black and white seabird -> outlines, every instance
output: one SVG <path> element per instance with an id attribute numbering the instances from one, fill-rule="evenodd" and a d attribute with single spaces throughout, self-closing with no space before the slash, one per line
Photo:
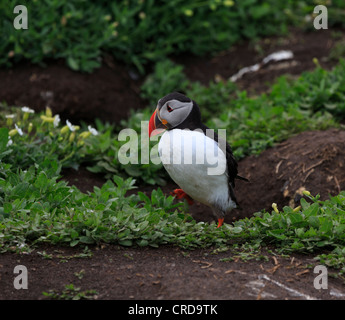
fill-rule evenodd
<path id="1" fill-rule="evenodd" d="M 218 135 L 202 123 L 200 110 L 196 102 L 181 93 L 175 92 L 167 95 L 159 100 L 156 109 L 149 120 L 149 137 L 157 133 L 159 129 L 166 129 L 159 142 L 158 149 L 162 163 L 172 179 L 181 189 L 174 190 L 173 194 L 179 199 L 186 198 L 190 205 L 194 199 L 210 207 L 218 221 L 218 228 L 223 224 L 225 214 L 239 206 L 234 191 L 235 179 L 248 180 L 238 175 L 238 165 L 233 155 L 231 147 L 225 140 L 221 140 Z"/>

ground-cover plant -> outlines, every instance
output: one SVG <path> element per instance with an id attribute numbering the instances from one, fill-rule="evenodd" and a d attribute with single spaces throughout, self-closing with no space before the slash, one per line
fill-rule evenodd
<path id="1" fill-rule="evenodd" d="M 66 125 L 60 124 L 60 116 L 52 114 L 51 110 L 47 108 L 46 112 L 37 115 L 33 110 L 27 107 L 17 108 L 7 108 L 2 105 L 2 111 L 0 117 L 1 132 L 2 136 L 7 136 L 7 140 L 3 139 L 1 148 L 6 150 L 2 160 L 18 168 L 25 169 L 34 164 L 39 164 L 47 160 L 57 160 L 62 167 L 69 167 L 78 168 L 80 162 L 83 157 L 82 149 L 85 142 L 90 136 L 99 134 L 96 130 L 90 126 L 85 130 L 81 130 L 80 126 L 71 124 L 67 119 Z"/>
<path id="2" fill-rule="evenodd" d="M 125 197 L 126 192 L 133 188 L 134 181 L 130 179 L 126 180 L 114 175 L 113 181 L 109 181 L 100 188 L 95 187 L 93 192 L 84 194 L 75 187 L 69 187 L 65 181 L 58 181 L 60 168 L 56 162 L 46 161 L 40 165 L 32 166 L 26 170 L 14 169 L 8 164 L 1 162 L 0 175 L 0 251 L 15 250 L 26 250 L 30 244 L 46 242 L 56 244 L 68 244 L 72 246 L 79 244 L 90 244 L 102 242 L 115 243 L 126 246 L 136 245 L 143 246 L 149 245 L 154 246 L 169 243 L 179 243 L 185 247 L 210 245 L 210 235 L 203 235 L 204 229 L 215 229 L 214 225 L 202 223 L 197 224 L 190 216 L 181 212 L 183 204 L 175 204 L 172 196 L 167 197 L 160 191 L 153 192 L 150 198 L 141 193 Z"/>
<path id="3" fill-rule="evenodd" d="M 116 128 L 113 126 L 105 126 L 97 119 L 96 124 L 99 134 L 98 136 L 92 136 L 85 140 L 85 144 L 82 151 L 85 155 L 83 159 L 88 170 L 92 172 L 104 174 L 107 179 L 115 174 L 125 177 L 133 177 L 141 182 L 153 185 L 165 185 L 166 173 L 162 168 L 162 164 L 143 163 L 142 158 L 142 149 L 146 148 L 146 152 L 150 150 L 158 143 L 153 141 L 149 141 L 148 134 L 145 138 L 142 132 L 148 133 L 147 125 L 150 114 L 150 110 L 148 109 L 141 112 L 137 111 L 132 113 L 131 117 L 127 121 L 122 121 L 120 126 Z M 122 151 L 122 147 L 130 140 L 125 137 L 120 139 L 119 133 L 123 129 L 128 129 L 136 132 L 138 140 L 137 149 L 133 151 L 133 156 L 136 156 L 138 163 L 122 163 L 119 159 L 119 155 Z"/>
<path id="4" fill-rule="evenodd" d="M 143 73 L 148 62 L 155 62 L 170 55 L 185 54 L 191 53 L 198 55 L 227 49 L 232 45 L 242 39 L 248 39 L 286 33 L 290 25 L 313 28 L 313 9 L 318 4 L 325 4 L 321 1 L 307 0 L 302 1 L 296 0 L 283 1 L 265 0 L 243 0 L 239 1 L 225 0 L 202 0 L 118 1 L 105 1 L 89 2 L 77 0 L 63 1 L 47 0 L 43 2 L 33 1 L 22 1 L 20 5 L 26 5 L 28 16 L 28 28 L 17 30 L 14 26 L 14 19 L 20 15 L 13 12 L 18 3 L 13 0 L 0 2 L 0 53 L 0 65 L 12 65 L 24 59 L 37 63 L 43 63 L 47 58 L 64 59 L 70 68 L 89 72 L 101 65 L 101 56 L 103 52 L 111 54 L 118 60 L 135 67 Z M 345 6 L 343 0 L 334 0 L 327 6 L 329 10 L 328 19 L 329 26 L 336 24 L 344 25 L 344 12 Z"/>
<path id="5" fill-rule="evenodd" d="M 94 187 L 94 191 L 87 194 L 83 193 L 75 187 L 68 186 L 65 181 L 60 181 L 62 164 L 56 159 L 48 158 L 22 169 L 14 163 L 4 162 L 13 151 L 10 147 L 16 143 L 15 137 L 21 133 L 13 135 L 14 142 L 9 145 L 9 129 L 0 128 L 0 251 L 17 250 L 27 250 L 31 245 L 40 243 L 67 244 L 72 246 L 94 244 L 102 242 L 119 244 L 126 246 L 158 246 L 164 244 L 173 244 L 185 248 L 207 247 L 214 246 L 219 252 L 237 244 L 237 252 L 243 248 L 248 251 L 247 258 L 259 256 L 252 251 L 259 251 L 268 244 L 280 253 L 303 252 L 313 252 L 322 263 L 344 270 L 345 192 L 326 201 L 320 201 L 318 196 L 314 197 L 307 193 L 310 202 L 301 199 L 301 206 L 294 209 L 285 206 L 280 212 L 275 205 L 272 213 L 264 212 L 257 213 L 251 218 L 237 221 L 233 224 L 217 229 L 215 224 L 197 222 L 190 217 L 184 204 L 175 204 L 172 196 L 166 197 L 160 189 L 152 192 L 151 199 L 142 193 L 126 196 L 127 191 L 134 188 L 134 180 L 115 176 L 100 188 Z"/>
<path id="6" fill-rule="evenodd" d="M 82 163 L 92 172 L 104 174 L 105 178 L 110 178 L 114 174 L 126 177 L 134 177 L 145 183 L 163 185 L 166 177 L 161 165 L 141 164 L 141 152 L 142 144 L 138 143 L 138 164 L 123 164 L 119 159 L 119 153 L 127 141 L 119 139 L 118 131 L 116 132 L 115 125 L 103 124 L 98 120 L 95 121 L 96 129 L 84 123 L 80 126 L 72 124 L 67 120 L 65 125 L 61 124 L 59 115 L 52 115 L 50 108 L 43 113 L 36 113 L 31 109 L 26 107 L 18 108 L 11 108 L 0 105 L 0 123 L 3 127 L 1 133 L 7 137 L 3 147 L 7 149 L 3 156 L 3 161 L 16 167 L 26 169 L 35 164 L 39 164 L 47 160 L 56 161 L 64 168 L 73 168 L 77 170 Z M 148 114 L 139 113 L 126 124 L 138 132 L 140 139 L 141 121 L 147 120 Z M 152 148 L 155 143 L 147 140 L 148 148 Z M 146 127 L 142 129 L 147 131 Z"/>
<path id="7" fill-rule="evenodd" d="M 290 137 L 298 133 L 309 130 L 324 130 L 330 127 L 338 127 L 337 123 L 334 119 L 331 114 L 325 111 L 314 112 L 311 110 L 303 110 L 297 101 L 293 102 L 283 101 L 276 103 L 275 98 L 272 94 L 268 95 L 263 94 L 255 99 L 248 97 L 246 92 L 240 92 L 236 98 L 230 102 L 228 106 L 218 117 L 207 122 L 209 126 L 215 128 L 226 128 L 227 132 L 228 140 L 232 146 L 236 158 L 239 159 L 252 154 L 258 154 L 269 147 Z"/>
<path id="8" fill-rule="evenodd" d="M 312 252 L 316 254 L 316 258 L 326 265 L 341 268 L 341 274 L 345 273 L 345 205 L 345 191 L 341 192 L 340 194 L 325 201 L 319 201 L 319 195 L 313 197 L 308 191 L 304 192 L 309 201 L 301 198 L 301 205 L 294 209 L 287 206 L 279 210 L 275 204 L 271 213 L 265 212 L 256 213 L 253 218 L 240 220 L 235 222 L 232 231 L 236 231 L 236 237 L 242 241 L 257 247 L 273 244 L 278 252 L 283 253 L 299 252 L 308 253 Z"/>
<path id="9" fill-rule="evenodd" d="M 43 292 L 42 294 L 47 297 L 51 299 L 60 300 L 89 300 L 96 299 L 98 293 L 96 290 L 90 289 L 92 290 L 87 290 L 81 291 L 81 287 L 76 287 L 72 284 L 65 285 L 65 289 L 60 292 L 56 290 L 52 289 L 51 289 L 47 292 Z"/>
<path id="10" fill-rule="evenodd" d="M 80 245 L 87 245 L 105 242 L 129 246 L 157 246 L 165 244 L 174 244 L 186 249 L 214 246 L 215 252 L 235 248 L 238 255 L 244 247 L 246 258 L 261 257 L 260 250 L 268 245 L 278 253 L 289 254 L 293 252 L 313 253 L 323 264 L 341 269 L 342 274 L 345 270 L 344 246 L 345 214 L 345 192 L 326 201 L 320 201 L 318 196 L 313 197 L 306 192 L 309 202 L 302 198 L 300 206 L 296 208 L 284 207 L 280 212 L 275 204 L 271 213 L 265 212 L 256 213 L 253 217 L 239 220 L 230 225 L 226 224 L 218 229 L 214 223 L 197 222 L 184 212 L 183 204 L 174 204 L 172 196 L 167 197 L 158 189 L 150 198 L 142 193 L 126 196 L 126 191 L 133 188 L 135 182 L 131 179 L 125 180 L 116 176 L 100 188 L 95 187 L 93 192 L 85 194 L 63 181 L 58 181 L 60 168 L 56 162 L 46 161 L 40 165 L 32 166 L 25 171 L 1 162 L 0 173 L 0 252 L 28 250 L 32 245 L 41 243 L 62 244 L 73 246 Z"/>
<path id="11" fill-rule="evenodd" d="M 329 112 L 336 116 L 339 119 L 344 119 L 345 107 L 345 79 L 344 75 L 345 69 L 345 59 L 340 59 L 338 64 L 330 73 L 320 67 L 318 61 L 315 59 L 314 61 L 317 67 L 313 72 L 305 72 L 295 81 L 288 80 L 288 77 L 281 77 L 278 81 L 272 88 L 271 96 L 275 99 L 277 103 L 281 103 L 281 102 L 298 104 L 302 110 L 308 110 L 315 112 L 322 110 Z"/>

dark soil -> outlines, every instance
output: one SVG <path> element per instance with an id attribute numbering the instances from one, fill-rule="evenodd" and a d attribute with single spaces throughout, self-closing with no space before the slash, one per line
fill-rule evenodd
<path id="1" fill-rule="evenodd" d="M 48 246 L 43 246 L 29 254 L 22 255 L 7 253 L 1 255 L 0 272 L 0 299 L 49 299 L 41 293 L 52 290 L 61 294 L 67 284 L 72 284 L 81 291 L 94 290 L 98 292 L 90 296 L 95 299 L 147 300 L 176 299 L 208 300 L 257 299 L 344 299 L 345 287 L 340 280 L 329 276 L 328 283 L 328 289 L 315 289 L 313 268 L 308 268 L 308 264 L 316 264 L 309 256 L 294 255 L 288 258 L 277 256 L 271 257 L 266 260 L 252 260 L 245 262 L 237 258 L 235 254 L 230 252 L 225 252 L 214 255 L 210 249 L 197 250 L 185 252 L 179 248 L 168 246 L 163 246 L 158 249 L 150 248 L 126 248 L 113 245 L 106 245 L 99 247 L 90 247 L 93 255 L 91 258 L 83 258 L 71 257 L 82 253 L 81 248 L 77 249 Z M 16 276 L 13 272 L 15 265 L 25 265 L 28 271 L 28 289 L 16 290 L 13 286 L 13 281 Z M 234 261 L 220 261 L 220 259 L 232 257 Z M 43 257 L 41 253 L 45 253 L 47 258 Z M 119 308 L 117 312 L 126 311 Z M 333 271 L 328 269 L 329 274 Z"/>
<path id="2" fill-rule="evenodd" d="M 316 275 L 308 266 L 318 265 L 311 255 L 293 255 L 288 258 L 273 255 L 268 251 L 263 253 L 269 260 L 251 260 L 246 262 L 239 260 L 235 253 L 230 251 L 211 255 L 212 249 L 187 252 L 171 246 L 163 246 L 157 249 L 149 248 L 126 248 L 113 245 L 91 246 L 92 258 L 71 257 L 82 253 L 82 248 L 69 248 L 44 245 L 27 254 L 4 253 L 0 255 L 0 299 L 47 299 L 41 292 L 52 290 L 62 292 L 64 286 L 71 283 L 83 290 L 97 290 L 93 298 L 102 299 L 329 299 L 345 299 L 345 286 L 343 280 L 329 277 L 327 290 L 316 290 L 312 284 Z M 323 200 L 345 188 L 345 171 L 343 167 L 345 154 L 345 131 L 329 130 L 324 132 L 306 132 L 262 153 L 259 157 L 248 157 L 239 163 L 240 174 L 250 179 L 250 184 L 238 180 L 235 192 L 243 210 L 235 210 L 227 216 L 226 222 L 230 223 L 235 219 L 247 217 L 262 209 L 270 210 L 272 202 L 276 202 L 280 208 L 285 205 L 295 206 L 300 197 L 299 193 L 305 188 L 313 194 L 320 193 Z M 146 104 L 139 98 L 139 88 L 143 79 L 133 80 L 126 68 L 106 57 L 104 65 L 92 74 L 82 74 L 69 70 L 62 61 L 48 62 L 45 68 L 24 63 L 10 70 L 0 70 L 0 100 L 12 105 L 26 105 L 39 111 L 50 105 L 54 112 L 75 122 L 81 120 L 92 121 L 96 118 L 115 123 L 128 116 L 130 109 L 138 110 Z M 241 88 L 256 94 L 267 90 L 275 77 L 281 74 L 297 75 L 314 67 L 312 60 L 316 56 L 323 67 L 330 68 L 334 63 L 326 59 L 335 42 L 331 36 L 332 30 L 322 30 L 314 33 L 293 33 L 291 37 L 267 39 L 256 43 L 244 43 L 211 59 L 191 57 L 175 57 L 176 61 L 184 64 L 187 74 L 191 79 L 207 83 L 215 78 L 228 78 L 241 68 L 258 62 L 270 53 L 284 49 L 293 50 L 295 60 L 269 64 L 256 73 L 245 75 L 238 83 Z M 64 178 L 85 192 L 103 184 L 103 178 L 82 168 L 78 171 L 68 170 L 64 171 Z M 21 264 L 28 268 L 29 290 L 17 290 L 13 288 L 14 267 Z M 190 207 L 190 211 L 196 220 L 212 221 L 213 217 L 207 207 L 197 203 Z M 176 187 L 172 182 L 162 189 L 167 194 Z M 139 186 L 139 189 L 149 194 L 153 188 L 149 186 Z M 226 262 L 219 259 L 230 257 L 234 260 Z M 48 259 L 37 252 L 51 254 Z"/>
<path id="3" fill-rule="evenodd" d="M 22 106 L 26 105 L 38 111 L 44 110 L 46 106 L 50 106 L 54 114 L 59 114 L 64 118 L 77 123 L 81 120 L 92 122 L 97 118 L 110 122 L 117 122 L 128 117 L 131 110 L 136 110 L 144 107 L 144 102 L 139 98 L 140 81 L 132 80 L 127 69 L 123 65 L 116 63 L 107 57 L 105 64 L 91 74 L 75 72 L 68 68 L 63 60 L 47 62 L 46 67 L 42 67 L 25 63 L 20 64 L 9 70 L 0 70 L 1 85 L 0 90 L 0 102 L 5 101 L 10 105 Z"/>

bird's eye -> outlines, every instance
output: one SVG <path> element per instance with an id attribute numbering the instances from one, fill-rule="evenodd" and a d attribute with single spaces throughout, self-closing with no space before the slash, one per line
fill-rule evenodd
<path id="1" fill-rule="evenodd" d="M 167 106 L 167 110 L 169 113 L 173 111 L 173 110 L 168 104 Z"/>

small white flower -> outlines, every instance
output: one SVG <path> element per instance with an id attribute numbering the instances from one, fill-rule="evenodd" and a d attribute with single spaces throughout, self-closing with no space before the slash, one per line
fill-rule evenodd
<path id="1" fill-rule="evenodd" d="M 13 119 L 15 116 L 15 114 L 8 114 L 10 115 L 5 115 L 5 118 L 8 119 Z"/>
<path id="2" fill-rule="evenodd" d="M 92 135 L 97 136 L 99 134 L 97 130 L 89 125 L 88 127 L 89 133 L 90 131 Z"/>
<path id="3" fill-rule="evenodd" d="M 25 113 L 35 113 L 35 111 L 34 110 L 29 108 L 25 106 L 20 109 Z"/>
<path id="4" fill-rule="evenodd" d="M 17 124 L 15 124 L 15 127 L 17 131 L 20 136 L 23 136 L 23 132 L 22 129 L 17 126 Z"/>
<path id="5" fill-rule="evenodd" d="M 66 120 L 66 124 L 72 133 L 73 132 L 75 131 L 75 126 L 71 124 L 69 120 Z"/>
<path id="6" fill-rule="evenodd" d="M 21 249 L 25 247 L 25 243 L 24 243 L 19 244 L 18 242 L 17 246 L 20 250 Z"/>
<path id="7" fill-rule="evenodd" d="M 55 128 L 58 126 L 61 120 L 59 115 L 57 115 L 59 114 L 55 115 L 53 124 Z"/>
<path id="8" fill-rule="evenodd" d="M 11 138 L 9 138 L 9 140 L 6 146 L 8 147 L 9 146 L 13 144 L 13 142 Z"/>

